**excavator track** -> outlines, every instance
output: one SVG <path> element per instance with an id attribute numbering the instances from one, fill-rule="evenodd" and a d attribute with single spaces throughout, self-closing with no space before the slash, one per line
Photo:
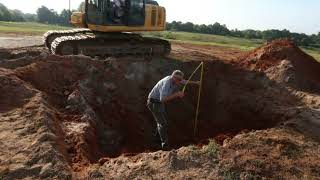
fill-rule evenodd
<path id="1" fill-rule="evenodd" d="M 54 30 L 46 32 L 43 36 L 43 42 L 45 45 L 49 50 L 51 49 L 51 45 L 54 40 L 59 37 L 65 36 L 69 36 L 76 35 L 78 33 L 87 33 L 91 31 L 90 29 L 80 28 L 76 29 L 68 30 Z"/>
<path id="2" fill-rule="evenodd" d="M 170 54 L 171 48 L 170 44 L 168 41 L 160 39 L 148 37 L 143 37 L 139 34 L 127 33 L 115 33 L 85 32 L 69 34 L 65 36 L 61 36 L 54 39 L 50 46 L 51 46 L 51 53 L 59 55 L 74 55 L 81 54 L 93 57 L 97 56 L 102 57 L 135 55 L 140 56 L 161 56 Z"/>

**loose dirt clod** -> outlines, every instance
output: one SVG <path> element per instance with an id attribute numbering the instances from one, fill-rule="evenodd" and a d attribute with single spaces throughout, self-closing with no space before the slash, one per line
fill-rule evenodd
<path id="1" fill-rule="evenodd" d="M 131 58 L 97 60 L 82 56 L 72 56 L 64 57 L 49 55 L 43 52 L 31 57 L 22 56 L 14 60 L 10 59 L 2 61 L 0 72 L 0 140 L 5 143 L 0 144 L 0 177 L 11 178 L 87 178 L 96 179 L 109 177 L 131 179 L 138 176 L 149 179 L 152 173 L 157 178 L 183 178 L 187 176 L 197 178 L 215 177 L 219 178 L 262 177 L 279 177 L 282 171 L 286 171 L 285 177 L 316 177 L 320 158 L 319 153 L 314 153 L 314 163 L 296 160 L 319 150 L 318 138 L 320 113 L 316 108 L 320 108 L 320 100 L 316 90 L 317 74 L 320 70 L 311 57 L 307 56 L 289 41 L 283 40 L 273 42 L 250 53 L 234 62 L 219 60 L 205 62 L 204 82 L 197 137 L 193 137 L 193 124 L 197 95 L 197 87 L 188 87 L 186 98 L 181 101 L 175 101 L 167 105 L 167 109 L 170 122 L 169 137 L 173 150 L 169 152 L 156 151 L 152 137 L 155 124 L 151 115 L 146 106 L 146 99 L 150 90 L 156 82 L 176 69 L 180 69 L 190 74 L 200 62 L 194 61 L 183 62 L 175 59 L 155 58 L 149 61 L 143 59 Z M 287 156 L 293 169 L 283 168 L 277 160 L 277 166 L 269 167 L 277 158 Z M 269 168 L 278 168 L 276 175 L 265 170 Z M 271 151 L 272 155 L 264 156 L 262 151 Z M 253 155 L 245 154 L 252 149 L 256 150 Z M 304 71 L 310 67 L 316 72 Z M 208 139 L 215 139 L 218 144 L 213 142 Z M 312 96 L 309 91 L 315 92 Z"/>

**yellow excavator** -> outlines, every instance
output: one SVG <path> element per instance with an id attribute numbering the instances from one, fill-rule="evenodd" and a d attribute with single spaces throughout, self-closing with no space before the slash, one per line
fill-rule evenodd
<path id="1" fill-rule="evenodd" d="M 81 54 L 93 57 L 97 56 L 101 57 L 134 55 L 161 56 L 169 54 L 171 50 L 171 46 L 168 41 L 156 38 L 148 37 L 144 37 L 138 33 L 133 32 L 164 31 L 166 24 L 166 12 L 164 7 L 160 7 L 156 1 L 146 0 L 85 0 L 84 5 L 84 11 L 72 13 L 70 20 L 71 24 L 77 27 L 77 29 L 60 31 L 49 31 L 44 34 L 44 44 L 52 54 L 63 55 L 74 55 Z"/>

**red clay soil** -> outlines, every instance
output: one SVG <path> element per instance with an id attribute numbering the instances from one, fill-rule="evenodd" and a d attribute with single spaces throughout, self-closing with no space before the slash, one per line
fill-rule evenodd
<path id="1" fill-rule="evenodd" d="M 172 42 L 171 44 L 172 48 L 172 53 L 171 51 L 170 57 L 174 59 L 179 59 L 187 61 L 187 60 L 196 61 L 207 61 L 218 60 L 216 59 L 227 61 L 236 60 L 239 56 L 243 54 L 243 51 L 233 48 L 224 47 L 220 46 L 204 45 L 189 44 L 176 42 Z"/>
<path id="2" fill-rule="evenodd" d="M 132 62 L 132 60 L 111 61 L 96 61 L 89 58 L 48 56 L 47 58 L 15 70 L 15 75 L 30 84 L 39 91 L 43 92 L 56 113 L 57 126 L 61 127 L 63 133 L 58 135 L 66 142 L 59 142 L 64 145 L 67 157 L 75 172 L 79 172 L 92 163 L 98 162 L 101 157 L 115 157 L 123 154 L 130 155 L 153 150 L 150 140 L 152 125 L 155 125 L 151 114 L 146 107 L 147 95 L 156 82 L 176 69 L 181 69 L 187 73 L 191 73 L 198 66 L 199 62 L 184 62 L 172 60 L 155 59 L 150 62 Z M 169 137 L 173 148 L 178 148 L 182 146 L 204 142 L 209 138 L 215 138 L 218 143 L 222 144 L 224 140 L 232 137 L 244 129 L 248 130 L 270 128 L 283 120 L 283 112 L 276 111 L 280 108 L 278 104 L 285 106 L 294 102 L 294 98 L 282 97 L 272 92 L 265 92 L 265 78 L 260 81 L 255 78 L 260 74 L 240 68 L 238 64 L 234 65 L 220 61 L 207 61 L 205 65 L 205 74 L 199 120 L 197 138 L 193 137 L 193 125 L 198 87 L 188 87 L 186 97 L 183 101 L 175 101 L 167 105 L 170 122 Z M 270 67 L 275 66 L 284 59 L 292 61 L 302 72 L 307 73 L 306 68 L 313 68 L 319 71 L 312 71 L 307 75 L 314 77 L 313 73 L 320 75 L 320 65 L 315 63 L 311 57 L 305 54 L 291 42 L 286 40 L 278 40 L 258 49 L 243 56 L 240 65 L 259 71 L 263 71 Z M 74 104 L 68 102 L 73 96 L 79 100 Z M 68 110 L 67 106 L 74 106 L 73 111 Z M 268 98 L 257 98 L 264 96 Z"/>
<path id="3" fill-rule="evenodd" d="M 72 58 L 49 56 L 48 58 L 15 70 L 15 74 L 20 78 L 29 83 L 35 88 L 44 93 L 50 104 L 56 112 L 56 124 L 64 131 L 58 135 L 64 139 L 65 149 L 67 156 L 75 172 L 79 172 L 89 164 L 97 162 L 104 157 L 114 157 L 124 154 L 130 155 L 153 150 L 150 140 L 152 127 L 154 123 L 152 116 L 146 107 L 146 101 L 149 91 L 159 79 L 169 74 L 175 69 L 181 69 L 188 73 L 193 72 L 200 62 L 185 62 L 170 60 L 156 59 L 150 62 L 138 62 L 132 63 L 132 60 L 114 61 L 95 61 L 88 58 Z M 231 137 L 244 129 L 260 129 L 272 127 L 281 119 L 282 114 L 273 114 L 273 108 L 278 109 L 272 105 L 272 100 L 261 102 L 270 106 L 262 111 L 258 109 L 255 98 L 260 95 L 259 90 L 264 90 L 262 84 L 253 79 L 246 78 L 251 72 L 217 61 L 205 63 L 205 78 L 203 90 L 203 96 L 200 111 L 197 139 L 193 137 L 193 125 L 198 87 L 187 87 L 187 97 L 182 101 L 176 101 L 168 104 L 168 113 L 170 121 L 169 136 L 173 148 L 178 148 L 185 145 L 196 144 L 210 138 L 217 137 L 217 141 L 222 144 L 224 140 Z M 78 101 L 73 104 L 69 102 L 73 96 L 86 102 Z M 68 106 L 73 106 L 78 110 L 70 111 Z M 286 104 L 288 100 L 283 100 L 281 104 Z M 256 93 L 252 92 L 252 88 L 256 88 Z M 271 115 L 271 120 L 265 114 Z M 241 111 L 245 107 L 247 111 Z M 254 111 L 255 117 L 251 116 Z M 92 118 L 88 118 L 90 114 Z"/>
<path id="4" fill-rule="evenodd" d="M 184 62 L 172 59 L 156 58 L 149 61 L 134 61 L 130 59 L 123 59 L 100 61 L 81 56 L 67 57 L 49 55 L 35 60 L 31 63 L 22 67 L 14 69 L 11 73 L 3 74 L 2 91 L 7 93 L 0 98 L 5 106 L 0 106 L 0 112 L 9 110 L 5 108 L 20 107 L 24 102 L 20 100 L 13 103 L 7 96 L 12 98 L 16 95 L 19 99 L 28 99 L 33 94 L 27 93 L 16 93 L 25 90 L 15 84 L 23 84 L 39 94 L 43 102 L 48 108 L 53 122 L 46 126 L 57 136 L 56 141 L 62 147 L 58 149 L 76 173 L 86 173 L 85 169 L 93 163 L 103 163 L 105 157 L 115 157 L 123 154 L 128 156 L 153 150 L 151 143 L 152 129 L 156 127 L 152 115 L 146 107 L 146 101 L 148 94 L 157 81 L 170 74 L 176 69 L 180 69 L 186 72 L 187 77 L 198 66 L 199 62 Z M 186 97 L 182 100 L 174 101 L 166 105 L 170 122 L 169 131 L 169 137 L 172 148 L 179 148 L 190 144 L 203 145 L 211 138 L 215 138 L 219 144 L 243 131 L 258 130 L 274 127 L 294 116 L 288 111 L 298 104 L 299 100 L 286 89 L 279 87 L 262 72 L 279 64 L 284 60 L 291 61 L 296 71 L 306 79 L 319 80 L 320 76 L 320 65 L 312 58 L 304 53 L 293 43 L 287 40 L 276 40 L 241 57 L 240 65 L 218 61 L 205 61 L 205 70 L 199 118 L 197 137 L 193 137 L 194 124 L 198 87 L 187 86 Z M 15 83 L 7 87 L 6 78 L 14 75 Z M 199 79 L 199 74 L 194 79 Z"/>
<path id="5" fill-rule="evenodd" d="M 304 52 L 292 41 L 287 39 L 279 39 L 268 43 L 264 46 L 263 46 L 245 54 L 240 57 L 240 65 L 246 68 L 257 71 L 265 71 L 269 68 L 279 65 L 283 60 L 288 60 L 294 67 L 294 69 L 297 73 L 302 78 L 308 79 L 316 83 L 320 83 L 320 63 L 315 60 L 315 59 Z"/>

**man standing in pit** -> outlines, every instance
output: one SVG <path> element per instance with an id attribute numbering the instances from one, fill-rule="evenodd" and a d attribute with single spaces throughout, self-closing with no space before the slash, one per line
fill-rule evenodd
<path id="1" fill-rule="evenodd" d="M 159 81 L 154 87 L 150 93 L 148 97 L 148 100 L 147 105 L 149 109 L 152 113 L 157 124 L 157 130 L 161 140 L 161 146 L 163 150 L 167 150 L 169 149 L 168 134 L 168 123 L 165 108 L 165 104 L 175 99 L 182 98 L 184 97 L 184 92 L 182 91 L 175 92 L 180 85 L 186 84 L 188 82 L 182 77 L 184 77 L 184 73 L 183 72 L 179 70 L 175 70 L 172 74 L 171 76 L 168 76 Z M 199 86 L 200 82 L 189 81 L 189 84 L 194 84 Z"/>

